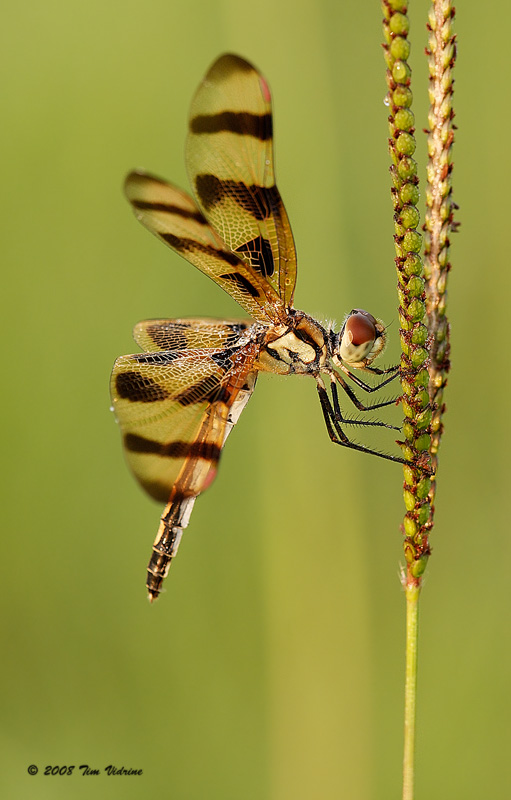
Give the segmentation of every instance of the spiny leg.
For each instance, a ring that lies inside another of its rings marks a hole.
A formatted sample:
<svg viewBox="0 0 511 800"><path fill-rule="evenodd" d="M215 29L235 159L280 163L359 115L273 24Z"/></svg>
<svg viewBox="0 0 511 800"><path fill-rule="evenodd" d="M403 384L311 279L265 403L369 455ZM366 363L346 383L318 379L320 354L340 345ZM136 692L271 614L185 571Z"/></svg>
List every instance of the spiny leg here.
<svg viewBox="0 0 511 800"><path fill-rule="evenodd" d="M385 374L392 371L392 375L379 383L372 386L369 385L356 375L351 372L344 364L335 362L336 364L345 374L351 378L355 384L368 393L372 393L385 386L397 377L399 373L398 372L399 367L394 367L390 369L381 371L376 368L369 367L365 367L364 371L369 372L376 375Z"/></svg>
<svg viewBox="0 0 511 800"><path fill-rule="evenodd" d="M336 419L336 414L322 380L317 377L317 388L324 417L328 433L332 442L339 444L346 447L377 456L384 459L403 464L415 466L408 461L402 458L383 453L355 443L350 440L342 430L339 423Z"/></svg>
<svg viewBox="0 0 511 800"><path fill-rule="evenodd" d="M366 366L364 369L364 371L377 375L386 375L392 373L392 377L395 377L398 373L399 368L399 364L385 369L376 368L378 367Z"/></svg>
<svg viewBox="0 0 511 800"><path fill-rule="evenodd" d="M375 427L383 427L401 432L401 428L380 421L368 420L362 420L350 419L343 416L339 401L337 385L337 379L334 373L330 374L331 386L331 390L333 402L333 409L335 414L335 418L338 423L357 425L365 425ZM388 404L388 402L382 405ZM379 406L373 406L377 408Z"/></svg>
<svg viewBox="0 0 511 800"><path fill-rule="evenodd" d="M396 402L395 399L380 402L375 404L365 405L358 399L354 392L337 371L333 370L328 372L332 381L332 375L336 382L340 385L358 410L363 411L373 410L390 405L392 405ZM369 387L369 391L373 391L372 387ZM366 385L362 383L362 389ZM351 373L348 373L352 378Z"/></svg>

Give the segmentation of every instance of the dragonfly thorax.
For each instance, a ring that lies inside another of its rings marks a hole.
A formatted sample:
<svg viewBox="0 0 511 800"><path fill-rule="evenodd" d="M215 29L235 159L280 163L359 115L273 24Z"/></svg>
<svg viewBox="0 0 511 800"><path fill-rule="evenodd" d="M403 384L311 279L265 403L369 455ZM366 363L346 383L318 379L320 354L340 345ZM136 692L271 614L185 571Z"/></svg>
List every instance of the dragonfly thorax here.
<svg viewBox="0 0 511 800"><path fill-rule="evenodd" d="M318 374L325 364L330 355L328 348L328 335L326 330L313 318L300 311L292 310L289 317L289 325L268 330L265 341L258 359L258 365L261 370L274 372L280 374Z"/></svg>

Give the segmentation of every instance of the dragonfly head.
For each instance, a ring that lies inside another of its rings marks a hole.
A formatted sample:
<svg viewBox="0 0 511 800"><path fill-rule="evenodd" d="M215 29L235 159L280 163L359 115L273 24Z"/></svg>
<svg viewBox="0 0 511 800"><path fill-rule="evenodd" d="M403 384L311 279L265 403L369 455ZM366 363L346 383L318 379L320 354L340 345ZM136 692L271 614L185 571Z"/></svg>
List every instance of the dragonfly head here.
<svg viewBox="0 0 511 800"><path fill-rule="evenodd" d="M338 334L333 334L332 360L339 366L339 360L354 368L359 369L369 366L378 355L383 351L386 341L384 325L368 312L362 309L354 309L347 315L341 330Z"/></svg>

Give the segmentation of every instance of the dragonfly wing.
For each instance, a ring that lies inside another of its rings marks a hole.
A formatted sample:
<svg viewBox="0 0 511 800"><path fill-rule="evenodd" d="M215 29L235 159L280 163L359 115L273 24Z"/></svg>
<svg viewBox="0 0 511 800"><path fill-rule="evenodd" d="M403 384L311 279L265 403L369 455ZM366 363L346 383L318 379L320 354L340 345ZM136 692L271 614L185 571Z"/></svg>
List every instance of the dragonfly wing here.
<svg viewBox="0 0 511 800"><path fill-rule="evenodd" d="M195 465L193 470L187 472L187 487L180 481L181 491L196 495L209 485L216 470L231 408L240 390L249 391L245 388L255 355L252 342L250 348L239 349L234 353L222 349L155 352L123 356L115 362L111 382L111 394L115 415L121 429L126 458L132 471L145 490L158 501L167 502L186 463Z"/></svg>
<svg viewBox="0 0 511 800"><path fill-rule="evenodd" d="M166 244L211 278L229 294L257 321L267 325L285 318L283 303L271 285L237 255L224 244L203 215L192 198L184 192L170 184L152 175L139 171L129 173L125 181L125 193L133 208L136 216L143 225Z"/></svg>
<svg viewBox="0 0 511 800"><path fill-rule="evenodd" d="M201 210L230 251L239 254L243 261L268 282L288 309L292 304L296 275L296 254L289 220L275 182L273 158L273 128L270 90L264 77L250 64L238 56L228 54L219 58L209 70L192 101L185 159L191 184Z"/></svg>
<svg viewBox="0 0 511 800"><path fill-rule="evenodd" d="M117 360L112 373L111 390L115 413L121 428L127 460L133 472L146 491L156 499L167 503L154 544L148 568L147 586L151 601L157 597L178 548L182 532L187 525L196 497L210 486L216 475L221 452L228 435L236 423L254 388L258 373L252 368L258 350L251 341L246 347L228 351L221 349L156 352L122 357Z"/></svg>
<svg viewBox="0 0 511 800"><path fill-rule="evenodd" d="M179 319L146 320L137 324L133 332L134 339L142 350L153 351L176 350L207 348L229 348L235 346L240 338L250 325L250 321L234 320L222 320L202 318L183 318Z"/></svg>

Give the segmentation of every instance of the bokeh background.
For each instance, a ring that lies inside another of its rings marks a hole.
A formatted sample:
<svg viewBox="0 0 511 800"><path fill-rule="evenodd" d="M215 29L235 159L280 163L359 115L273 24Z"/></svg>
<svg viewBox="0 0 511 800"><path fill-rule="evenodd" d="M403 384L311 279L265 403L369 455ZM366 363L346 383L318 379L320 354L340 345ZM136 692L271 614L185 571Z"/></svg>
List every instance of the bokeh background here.
<svg viewBox="0 0 511 800"><path fill-rule="evenodd" d="M134 351L130 329L141 318L192 315L235 316L240 312L228 296L138 226L120 192L123 177L130 168L143 167L186 186L183 151L189 102L208 65L222 52L235 51L252 60L267 75L274 94L278 183L292 220L300 260L296 305L326 321L361 305L391 323L387 365L399 358L379 4L339 3L334 0L175 1L47 0L9 6L3 13L2 234L3 349L2 438L3 535L0 790L3 797L63 798L168 796L177 800L288 800L398 797L402 752L404 600L399 581L402 504L400 467L332 446L326 433L312 380L263 377L228 444L215 487L199 499L161 600L151 608L145 598L145 570L160 512L127 473L108 397L109 372L117 355ZM509 6L482 13L476 0L466 0L458 8L459 59L456 74L455 192L462 228L453 245L450 293L453 357L434 535L421 607L417 774L417 798L504 797L509 786L509 557L509 366L508 362L509 252ZM425 2L415 2L411 10L416 128L426 126ZM101 770L109 764L143 770L143 777L80 777L81 764ZM46 766L77 765L73 777L42 775ZM424 175L425 139L419 132L418 158Z"/></svg>

